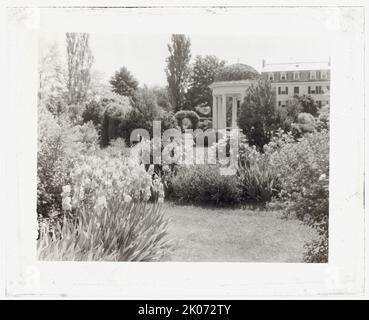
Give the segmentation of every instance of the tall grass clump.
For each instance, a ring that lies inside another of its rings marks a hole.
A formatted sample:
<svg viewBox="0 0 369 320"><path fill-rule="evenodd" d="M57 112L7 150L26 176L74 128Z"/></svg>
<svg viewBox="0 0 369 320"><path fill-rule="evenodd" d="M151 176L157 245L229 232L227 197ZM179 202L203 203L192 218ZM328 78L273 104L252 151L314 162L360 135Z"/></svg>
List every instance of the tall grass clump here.
<svg viewBox="0 0 369 320"><path fill-rule="evenodd" d="M160 204L151 204L143 202L127 203L118 198L105 206L101 203L94 203L95 209L84 207L80 209L78 219L65 219L56 226L53 233L44 232L38 242L39 259L55 261L159 261L168 250L169 244L167 237L167 221L164 217L162 208Z"/></svg>

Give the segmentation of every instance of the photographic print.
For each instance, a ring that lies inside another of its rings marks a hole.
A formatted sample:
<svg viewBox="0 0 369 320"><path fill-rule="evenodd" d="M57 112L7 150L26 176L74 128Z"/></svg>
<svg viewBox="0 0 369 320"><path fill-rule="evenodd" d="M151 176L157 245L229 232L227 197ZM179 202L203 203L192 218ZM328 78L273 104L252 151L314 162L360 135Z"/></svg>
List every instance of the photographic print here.
<svg viewBox="0 0 369 320"><path fill-rule="evenodd" d="M6 189L16 191L7 220L8 292L13 295L29 293L163 298L192 297L296 296L362 292L364 270L364 143L364 17L362 8L318 7L208 7L13 8L8 10L8 68L13 71L7 78L9 105L4 116L9 150L16 151L5 172L11 178ZM142 305L144 314L148 314L149 306Z"/></svg>
<svg viewBox="0 0 369 320"><path fill-rule="evenodd" d="M40 35L38 110L37 208L39 232L38 242L39 258L43 260L123 261L328 262L329 172L329 123L331 66L328 43L317 38L314 50L307 50L301 44L310 42L309 38L287 39L283 37L205 36L187 34L133 35L78 33L52 34Z"/></svg>

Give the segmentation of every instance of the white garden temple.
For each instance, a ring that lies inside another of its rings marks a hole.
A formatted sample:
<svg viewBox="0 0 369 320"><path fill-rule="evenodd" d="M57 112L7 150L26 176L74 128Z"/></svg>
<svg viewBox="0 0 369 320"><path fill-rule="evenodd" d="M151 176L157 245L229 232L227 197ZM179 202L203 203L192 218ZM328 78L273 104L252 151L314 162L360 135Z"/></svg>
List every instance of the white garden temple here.
<svg viewBox="0 0 369 320"><path fill-rule="evenodd" d="M235 64L224 68L216 78L214 83L209 86L212 90L213 99L212 114L212 123L213 129L228 129L237 128L237 117L240 111L240 107L245 96L246 90L260 75L256 70L249 66L244 64Z"/></svg>

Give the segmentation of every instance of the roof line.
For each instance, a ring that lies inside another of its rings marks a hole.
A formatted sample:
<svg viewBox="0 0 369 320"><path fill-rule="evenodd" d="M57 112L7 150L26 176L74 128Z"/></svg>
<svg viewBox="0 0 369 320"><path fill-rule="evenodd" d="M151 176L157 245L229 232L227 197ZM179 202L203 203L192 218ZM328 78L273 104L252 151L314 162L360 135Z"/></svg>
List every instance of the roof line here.
<svg viewBox="0 0 369 320"><path fill-rule="evenodd" d="M267 65L280 65L284 64L282 65L289 64L296 64L313 63L327 63L330 61L306 61L302 62L289 62L273 63L265 63L265 67Z"/></svg>

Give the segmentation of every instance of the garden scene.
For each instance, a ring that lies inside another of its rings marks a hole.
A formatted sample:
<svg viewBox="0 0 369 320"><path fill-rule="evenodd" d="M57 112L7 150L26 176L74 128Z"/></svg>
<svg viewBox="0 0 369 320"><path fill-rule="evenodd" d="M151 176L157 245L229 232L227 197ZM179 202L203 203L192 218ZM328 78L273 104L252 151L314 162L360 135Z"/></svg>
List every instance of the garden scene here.
<svg viewBox="0 0 369 320"><path fill-rule="evenodd" d="M322 106L312 95L296 94L282 106L278 106L272 83L253 68L243 63L230 63L214 55L194 55L191 51L191 37L183 35L168 35L164 74L167 82L164 86L150 86L139 82L123 61L118 69L104 80L94 67L96 62L91 44L92 35L84 33L66 33L61 44L49 43L39 54L38 126L37 185L38 256L40 260L61 261L131 261L154 262L164 261L211 262L285 262L328 263L329 177L329 105ZM214 133L214 139L210 138L214 124L212 83L251 81L236 109L237 152L232 149L233 131L225 128ZM184 140L191 142L192 157L200 161L185 161ZM162 155L162 162L153 161L157 154ZM235 161L209 161L221 158ZM228 167L233 174L223 174ZM210 134L200 137L202 131Z"/></svg>

